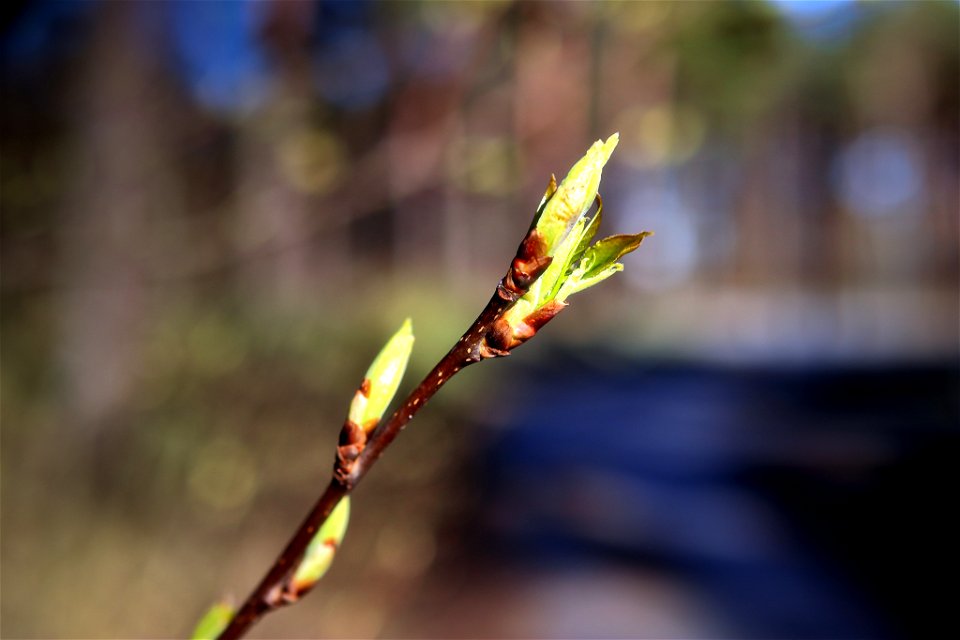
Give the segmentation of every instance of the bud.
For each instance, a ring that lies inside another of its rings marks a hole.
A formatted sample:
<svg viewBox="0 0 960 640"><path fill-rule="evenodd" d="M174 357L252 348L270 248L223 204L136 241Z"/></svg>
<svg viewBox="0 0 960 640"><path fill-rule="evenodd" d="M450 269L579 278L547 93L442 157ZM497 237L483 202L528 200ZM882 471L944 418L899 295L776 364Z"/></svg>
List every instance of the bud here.
<svg viewBox="0 0 960 640"><path fill-rule="evenodd" d="M350 497L343 497L310 543L297 569L284 586L282 597L284 603L294 602L311 589L325 574L331 565L337 550L342 543L348 526L350 510Z"/></svg>
<svg viewBox="0 0 960 640"><path fill-rule="evenodd" d="M537 330L566 307L568 296L601 282L624 268L618 261L622 256L636 249L651 232L607 237L590 246L602 219L603 204L598 192L602 169L618 143L618 134L614 134L604 142L598 140L574 166L558 188L552 178L528 236L534 234L542 241L543 251L550 261L538 276L494 325L487 337L486 355L503 355L533 336ZM597 212L591 219L585 216L595 200L598 206Z"/></svg>
<svg viewBox="0 0 960 640"><path fill-rule="evenodd" d="M382 349L370 366L352 401L347 419L368 433L374 429L395 394L405 371L414 342L411 320L408 318Z"/></svg>
<svg viewBox="0 0 960 640"><path fill-rule="evenodd" d="M193 632L191 638L193 640L215 640L226 627L232 618L235 612L233 606L227 602L220 602L213 605L205 614L198 623Z"/></svg>
<svg viewBox="0 0 960 640"><path fill-rule="evenodd" d="M335 476L342 482L346 482L360 454L366 446L369 434L373 432L397 390L406 368L413 345L412 323L408 318L382 349L369 368L351 403L347 419L341 430L338 443Z"/></svg>
<svg viewBox="0 0 960 640"><path fill-rule="evenodd" d="M584 217L596 198L603 168L619 141L619 134L615 133L605 141L597 140L580 160L573 166L559 186L552 174L531 226L498 290L503 299L513 302L522 297L545 272L557 262L557 254L575 229L582 228Z"/></svg>

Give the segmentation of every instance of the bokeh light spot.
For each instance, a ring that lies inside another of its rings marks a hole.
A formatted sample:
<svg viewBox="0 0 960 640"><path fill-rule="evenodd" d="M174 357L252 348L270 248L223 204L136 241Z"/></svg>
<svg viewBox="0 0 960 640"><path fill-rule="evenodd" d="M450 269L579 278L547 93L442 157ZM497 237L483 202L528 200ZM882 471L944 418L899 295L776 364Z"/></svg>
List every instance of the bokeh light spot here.
<svg viewBox="0 0 960 640"><path fill-rule="evenodd" d="M228 511L244 509L249 505L256 491L258 484L257 470L252 457L245 447L236 439L222 436L204 445L197 451L194 465L189 474L189 483L190 495L202 506L219 511Z"/></svg>
<svg viewBox="0 0 960 640"><path fill-rule="evenodd" d="M452 177L458 186L466 191L491 195L504 195L512 192L517 187L517 176L514 145L506 138L481 138L475 137L462 140L453 150L455 161L448 164L452 169Z"/></svg>
<svg viewBox="0 0 960 640"><path fill-rule="evenodd" d="M378 536L375 551L376 562L383 569L399 577L408 578L419 576L431 565L436 554L436 544L430 531L414 523L406 523L402 527L396 525L385 528Z"/></svg>
<svg viewBox="0 0 960 640"><path fill-rule="evenodd" d="M344 165L344 152L336 138L325 131L315 130L297 130L279 141L277 152L279 161L283 174L292 186L303 192L316 195L329 192L337 183Z"/></svg>
<svg viewBox="0 0 960 640"><path fill-rule="evenodd" d="M199 319L190 329L187 335L188 352L192 363L199 372L213 376L223 375L236 370L245 361L247 345L242 336L219 317L213 314L207 314Z"/></svg>
<svg viewBox="0 0 960 640"><path fill-rule="evenodd" d="M836 173L840 198L853 214L868 218L879 218L912 212L917 209L923 178L920 158L910 138L896 131L880 129L869 131L861 135L842 151L837 162Z"/></svg>
<svg viewBox="0 0 960 640"><path fill-rule="evenodd" d="M633 33L648 32L660 26L668 17L671 7L669 2L640 2L617 0L613 2L594 3L594 7L603 15L611 19L611 24L617 29Z"/></svg>
<svg viewBox="0 0 960 640"><path fill-rule="evenodd" d="M616 121L616 127L621 133L625 155L625 160L637 167L646 168L680 164L692 158L701 148L706 136L706 123L703 117L693 108L682 105L660 104L649 108L637 107L628 108L619 115Z"/></svg>

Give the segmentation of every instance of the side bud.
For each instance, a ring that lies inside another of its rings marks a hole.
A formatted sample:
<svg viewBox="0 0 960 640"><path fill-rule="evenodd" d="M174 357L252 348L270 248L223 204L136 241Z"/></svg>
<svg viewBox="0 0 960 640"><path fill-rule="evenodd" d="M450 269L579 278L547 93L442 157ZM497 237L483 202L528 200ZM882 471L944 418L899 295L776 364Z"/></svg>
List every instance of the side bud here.
<svg viewBox="0 0 960 640"><path fill-rule="evenodd" d="M368 369L351 403L348 419L361 427L368 433L373 430L396 393L405 371L414 342L411 320L408 318L380 351Z"/></svg>
<svg viewBox="0 0 960 640"><path fill-rule="evenodd" d="M412 324L408 317L397 332L392 336L373 361L355 394L350 406L347 419L341 431L338 445L336 475L342 482L348 476L356 459L364 449L369 435L377 426L384 412L394 397L404 374L414 343Z"/></svg>
<svg viewBox="0 0 960 640"><path fill-rule="evenodd" d="M308 546L304 556L291 576L268 597L271 606L280 606L295 602L312 589L330 568L336 553L342 543L348 526L350 511L350 497L344 497L337 505Z"/></svg>

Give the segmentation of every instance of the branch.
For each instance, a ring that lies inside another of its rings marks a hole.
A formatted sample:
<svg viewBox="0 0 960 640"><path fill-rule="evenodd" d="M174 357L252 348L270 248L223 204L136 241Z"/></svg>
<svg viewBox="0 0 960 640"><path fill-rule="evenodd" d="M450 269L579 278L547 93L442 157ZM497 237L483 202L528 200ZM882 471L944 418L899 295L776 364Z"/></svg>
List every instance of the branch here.
<svg viewBox="0 0 960 640"><path fill-rule="evenodd" d="M343 497L353 490L379 458L385 449L413 417L451 377L468 365L481 360L476 355L482 350L485 335L494 321L502 314L507 304L496 294L486 308L460 340L439 362L393 414L372 433L362 451L352 464L346 463L338 456L331 482L273 564L220 635L218 640L232 640L242 637L250 627L266 613L280 605L272 593L285 582L296 566L316 532Z"/></svg>
<svg viewBox="0 0 960 640"><path fill-rule="evenodd" d="M618 258L637 248L647 234L612 236L589 246L601 220L602 202L597 192L602 169L617 143L616 134L605 142L597 141L558 187L552 176L533 221L509 268L482 312L458 341L386 421L378 424L379 417L395 391L413 340L407 324L401 331L410 339L403 356L389 355L397 335L377 358L357 392L341 433L331 482L268 571L221 632L218 640L236 640L266 613L297 600L312 587L321 574L301 583L296 578L310 543L318 534L338 504L357 486L404 427L447 381L467 366L485 359L505 356L528 339L567 306L566 298L622 270ZM378 370L391 357L403 365ZM327 542L335 548L343 534L342 530ZM599 207L592 218L585 217L595 201ZM213 612L220 616L223 607Z"/></svg>

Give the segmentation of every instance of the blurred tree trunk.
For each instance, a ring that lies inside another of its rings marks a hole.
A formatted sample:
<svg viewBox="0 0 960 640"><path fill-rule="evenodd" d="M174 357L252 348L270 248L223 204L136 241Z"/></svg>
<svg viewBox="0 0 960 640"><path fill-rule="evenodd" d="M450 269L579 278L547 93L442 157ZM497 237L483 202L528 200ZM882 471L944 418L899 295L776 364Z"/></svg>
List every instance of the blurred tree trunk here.
<svg viewBox="0 0 960 640"><path fill-rule="evenodd" d="M343 225L328 224L318 216L336 214L335 210L315 192L292 175L301 159L309 158L316 150L309 147L318 129L315 119L312 63L309 44L316 7L311 1L266 3L258 7L264 13L260 25L260 40L270 59L273 81L263 104L240 123L237 250L242 257L240 291L254 304L291 310L322 299L319 287L335 288L348 267L346 234ZM300 176L309 182L311 175Z"/></svg>
<svg viewBox="0 0 960 640"><path fill-rule="evenodd" d="M554 6L524 4L522 17L518 29L514 71L516 84L514 117L518 138L524 142L524 156L531 164L529 171L531 175L547 177L559 167L567 166L569 159L578 157L581 147L591 131L590 115L592 82L589 75L591 63L590 35L580 31L561 32L542 29L542 21L549 19L539 13L554 11ZM574 7L556 7L571 12Z"/></svg>
<svg viewBox="0 0 960 640"><path fill-rule="evenodd" d="M436 264L431 248L442 246L446 214L443 189L446 145L457 125L457 113L462 95L462 88L457 77L442 77L412 82L397 93L393 101L388 128L388 174L390 196L396 228L403 230L403 240L395 243L393 259L397 265L428 268L432 264Z"/></svg>
<svg viewBox="0 0 960 640"><path fill-rule="evenodd" d="M61 269L65 290L61 303L62 342L59 349L64 373L66 415L74 422L95 433L103 430L112 414L125 402L137 373L140 355L138 351L146 313L145 273L150 250L145 245L149 217L171 215L177 203L178 184L165 159L177 122L162 111L165 89L162 72L146 52L156 49L146 28L156 6L113 2L99 5L94 12L94 24L88 45L81 59L73 91L74 136L70 143L71 184L67 188L62 214Z"/></svg>

